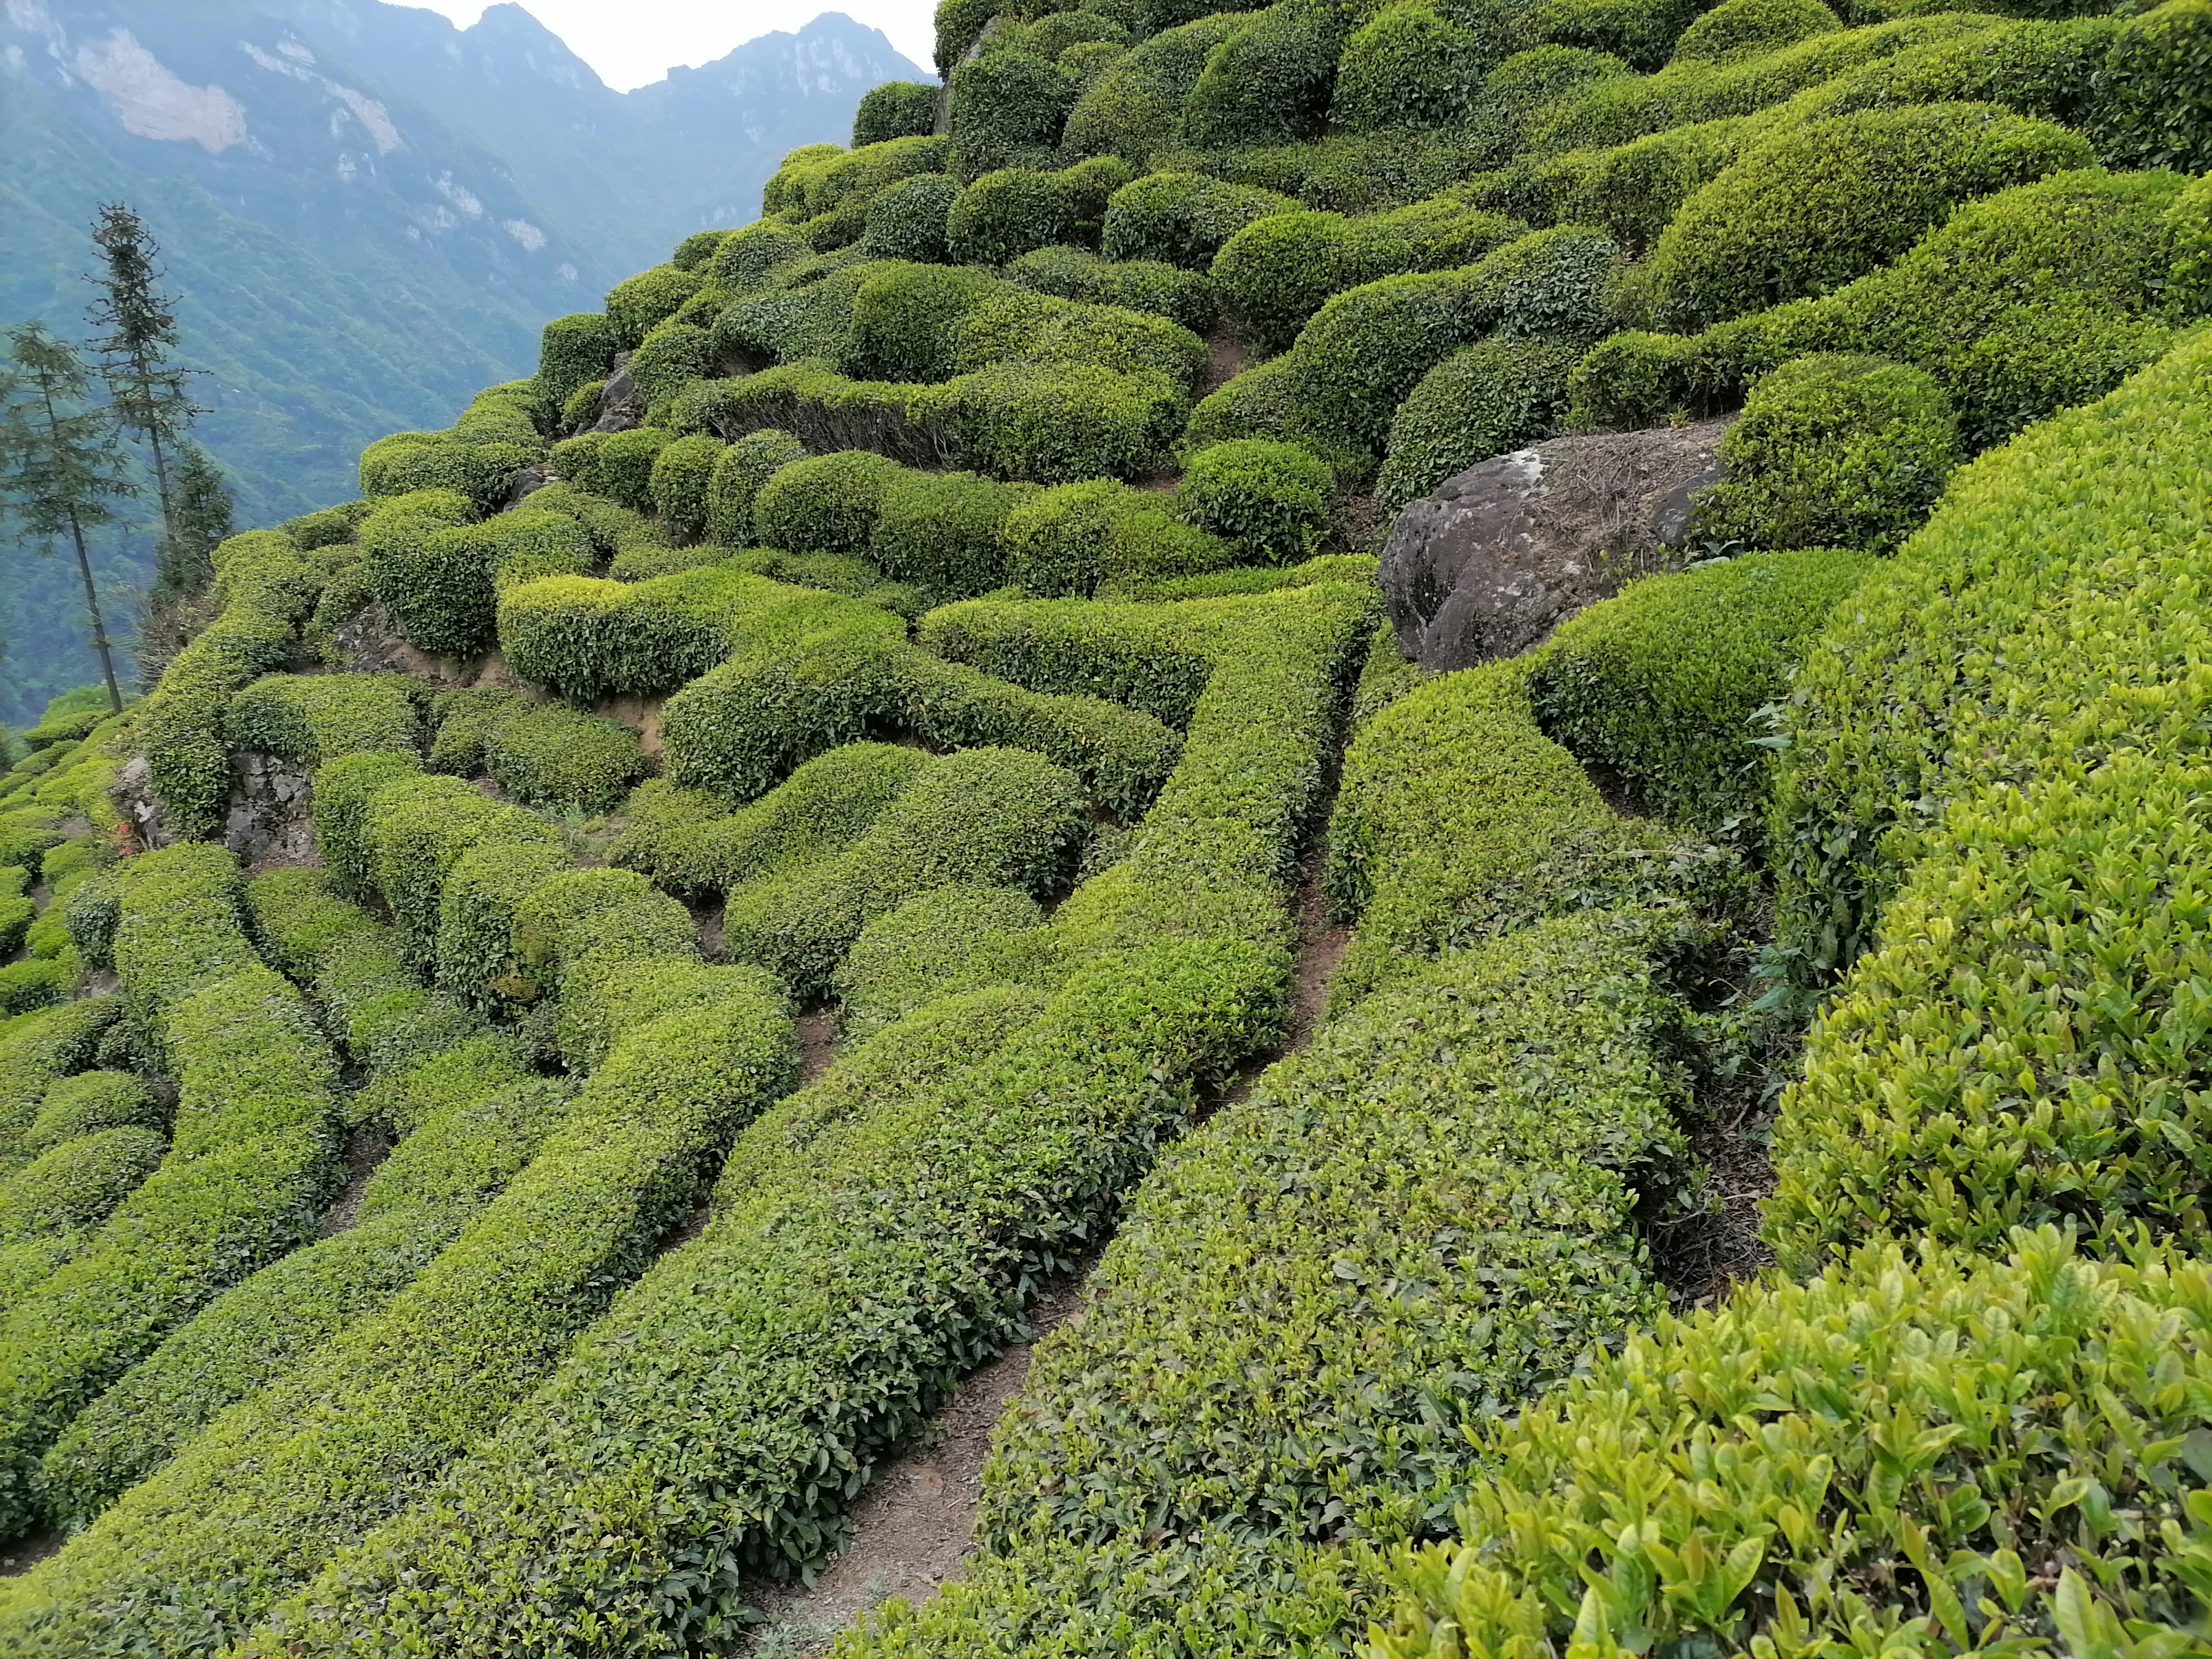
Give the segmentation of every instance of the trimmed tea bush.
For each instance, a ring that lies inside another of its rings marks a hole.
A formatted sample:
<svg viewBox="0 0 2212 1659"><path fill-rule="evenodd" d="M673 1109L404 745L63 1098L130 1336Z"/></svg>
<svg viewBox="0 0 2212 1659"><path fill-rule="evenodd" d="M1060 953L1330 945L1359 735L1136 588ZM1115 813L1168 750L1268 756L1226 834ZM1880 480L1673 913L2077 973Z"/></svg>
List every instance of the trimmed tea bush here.
<svg viewBox="0 0 2212 1659"><path fill-rule="evenodd" d="M1725 0L1690 23L1682 32L1673 53L1674 62L1722 64L1767 52L1843 28L1842 20L1821 0Z"/></svg>
<svg viewBox="0 0 2212 1659"><path fill-rule="evenodd" d="M1071 205L1051 173L1011 168L984 173L966 186L951 209L945 229L950 258L962 264L1001 264L1033 250L1067 240L1075 222Z"/></svg>
<svg viewBox="0 0 2212 1659"><path fill-rule="evenodd" d="M1156 173L1118 189L1109 200L1104 219L1103 252L1111 260L1152 259L1192 270L1205 270L1231 236L1251 221L1292 209L1297 204L1274 191L1236 185L1191 173Z"/></svg>
<svg viewBox="0 0 2212 1659"><path fill-rule="evenodd" d="M2050 1229L2014 1231L2003 1259L1871 1248L1808 1284L1765 1283L1595 1358L1590 1370L1480 1443L1495 1474L1471 1486L1456 1541L1399 1558L1400 1609L1365 1651L1374 1659L1493 1658L1583 1631L1588 1640L1740 1645L1844 1641L1849 1630L1943 1627L1961 1647L2008 1640L2079 1651L2100 1644L2187 1642L2200 1604L2192 1585L2193 1472L2179 1452L2142 1457L2130 1446L2182 1447L2198 1425L2190 1382L2206 1368L2207 1328L2198 1266L2146 1245L2141 1266L2100 1266L2076 1259L2069 1240ZM2125 1528L2077 1514L2082 1492L2092 1511L2142 1517ZM1640 1522L1626 1526L1618 1506L1625 1489L1637 1494ZM1910 1449L1893 1438L1905 1423L1915 1426Z"/></svg>
<svg viewBox="0 0 2212 1659"><path fill-rule="evenodd" d="M939 91L936 86L926 83L894 82L876 86L863 95L854 117L853 149L904 137L927 136L933 131Z"/></svg>
<svg viewBox="0 0 2212 1659"><path fill-rule="evenodd" d="M860 244L866 258L940 263L950 258L949 226L951 210L963 194L958 183L942 173L919 174L885 188L870 201Z"/></svg>
<svg viewBox="0 0 2212 1659"><path fill-rule="evenodd" d="M1659 240L1651 259L1654 316L1668 329L1692 330L1802 295L1829 292L1901 255L1960 203L2088 163L2094 158L2087 140L2051 124L2016 116L1992 104L1936 104L1893 110L1869 110L1788 128L1757 144L1688 199Z"/></svg>
<svg viewBox="0 0 2212 1659"><path fill-rule="evenodd" d="M587 811L611 810L649 766L635 731L617 722L556 704L538 708L498 723L488 734L484 746L485 769L506 791L522 801L562 809Z"/></svg>
<svg viewBox="0 0 2212 1659"><path fill-rule="evenodd" d="M1295 444L1246 440L1212 446L1192 455L1175 495L1178 513L1189 522L1237 544L1257 562L1282 564L1310 556L1328 532L1334 481L1329 467Z"/></svg>
<svg viewBox="0 0 2212 1659"><path fill-rule="evenodd" d="M718 453L708 484L708 503L705 532L708 540L721 546L739 547L750 544L753 539L754 507L762 487L781 468L806 457L804 445L787 433L767 429L747 433Z"/></svg>
<svg viewBox="0 0 2212 1659"><path fill-rule="evenodd" d="M1565 411L1570 376L1584 353L1579 342L1492 338L1454 354L1425 374L1393 416L1374 493L1378 505L1389 512L1432 491L1445 480L1478 463L1554 434Z"/></svg>
<svg viewBox="0 0 2212 1659"><path fill-rule="evenodd" d="M1008 264L1006 279L1041 294L1158 314L1202 335L1212 329L1218 309L1212 287L1205 276L1153 260L1109 261L1085 249L1057 245L1024 254Z"/></svg>
<svg viewBox="0 0 2212 1659"><path fill-rule="evenodd" d="M1879 552L1891 550L1924 520L1956 462L1956 423L1949 400L1930 375L1880 358L1823 355L1794 360L1755 383L1741 418L1725 434L1720 447L1729 476L1699 498L1694 514L1698 532L1710 540L1762 548L1840 546Z"/></svg>
<svg viewBox="0 0 2212 1659"><path fill-rule="evenodd" d="M179 1093L171 1151L84 1249L14 1304L0 1327L0 1529L21 1532L41 1516L33 1475L38 1458L76 1413L216 1293L313 1236L325 1200L337 1183L336 1061L290 986L263 965L238 922L235 864L221 847L185 845L134 858L119 874L121 915L113 957L134 1016L144 1023Z"/></svg>
<svg viewBox="0 0 2212 1659"><path fill-rule="evenodd" d="M1862 555L1826 550L1746 556L1705 568L1645 579L1566 621L1534 658L1528 678L1530 704L1543 731L1583 759L1610 768L1659 815L1713 834L1739 837L1754 835L1766 804L1775 751L1763 745L1758 711L1787 694L1789 675L1806 641L1863 579L1869 564Z"/></svg>

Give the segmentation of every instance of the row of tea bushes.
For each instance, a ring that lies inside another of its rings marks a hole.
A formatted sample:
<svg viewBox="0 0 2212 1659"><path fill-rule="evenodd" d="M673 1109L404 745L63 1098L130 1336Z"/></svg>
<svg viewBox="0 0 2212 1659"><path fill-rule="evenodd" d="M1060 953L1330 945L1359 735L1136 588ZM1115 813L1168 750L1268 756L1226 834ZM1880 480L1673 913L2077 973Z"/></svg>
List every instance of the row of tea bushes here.
<svg viewBox="0 0 2212 1659"><path fill-rule="evenodd" d="M0 1363L0 1530L21 1531L40 1516L33 1485L37 1461L77 1410L217 1292L311 1237L338 1179L337 1061L292 986L264 965L240 923L236 866L221 847L186 845L130 860L118 878L119 915L112 949L126 1006L149 1034L179 1096L173 1145L158 1170L122 1204L92 1244L34 1287L7 1313Z"/></svg>
<svg viewBox="0 0 2212 1659"><path fill-rule="evenodd" d="M890 1606L837 1648L842 1655L1272 1653L1322 1644L1357 1620L1368 1576L1344 1547L1352 1540L1437 1537L1483 1468L1474 1453L1485 1430L1583 1364L1591 1346L1656 1316L1664 1297L1650 1269L1636 1209L1662 1202L1681 1176L1683 1079L1668 1057L1680 1015L1650 960L1668 924L1649 915L1600 912L1538 926L1443 964L1361 1005L1166 1155L1139 1194L1095 1275L1085 1316L1044 1342L986 1474L981 1560L924 1607Z"/></svg>
<svg viewBox="0 0 2212 1659"><path fill-rule="evenodd" d="M350 1118L406 1139L367 1182L350 1227L285 1255L226 1291L79 1413L44 1459L40 1477L46 1510L64 1530L77 1531L122 1492L145 1478L223 1409L289 1371L318 1345L382 1306L407 1283L530 1157L566 1099L558 1085L532 1084L514 1043L425 989L406 968L392 933L358 908L332 896L319 873L287 870L257 878L246 890L247 910L274 963L307 988L367 1081L349 1103Z"/></svg>
<svg viewBox="0 0 2212 1659"><path fill-rule="evenodd" d="M538 1398L425 1503L339 1559L254 1641L271 1650L376 1650L430 1630L469 1643L512 1630L527 1644L561 1650L719 1641L737 1626L740 1571L793 1571L822 1559L842 1534L843 1510L876 1458L979 1359L1015 1336L1038 1279L1072 1260L1193 1099L1278 1030L1291 958L1281 898L1320 786L1322 762L1373 614L1368 592L1322 585L1258 602L1214 636L1215 678L1194 709L1182 756L1127 857L1077 891L1049 924L1062 944L1048 985L978 987L888 1029L742 1138L725 1174L716 1220L628 1292ZM693 1429L700 1412L752 1429L702 1442Z"/></svg>

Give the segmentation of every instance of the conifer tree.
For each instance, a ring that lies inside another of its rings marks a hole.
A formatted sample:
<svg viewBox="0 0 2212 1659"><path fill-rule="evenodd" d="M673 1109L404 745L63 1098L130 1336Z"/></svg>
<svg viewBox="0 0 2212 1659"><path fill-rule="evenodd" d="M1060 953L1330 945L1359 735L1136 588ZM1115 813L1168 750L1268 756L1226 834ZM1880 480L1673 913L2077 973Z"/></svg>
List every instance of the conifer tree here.
<svg viewBox="0 0 2212 1659"><path fill-rule="evenodd" d="M126 203L108 203L98 208L92 238L101 256L101 269L87 278L98 292L87 313L100 335L92 343L99 376L106 386L116 426L144 443L149 452L160 503L162 529L157 562L156 590L167 594L191 592L176 544L178 501L172 466L196 413L185 390L190 370L176 366L172 356L179 343L173 297L161 290L158 245L137 213Z"/></svg>
<svg viewBox="0 0 2212 1659"><path fill-rule="evenodd" d="M27 537L44 540L41 555L52 556L52 538L66 531L73 544L112 709L120 712L122 701L87 545L86 531L115 518L109 502L136 492L116 444L113 422L106 410L84 408L89 378L74 347L33 322L8 331L9 366L0 369L0 505L17 520Z"/></svg>
<svg viewBox="0 0 2212 1659"><path fill-rule="evenodd" d="M234 501L222 474L204 450L187 440L180 447L180 458L174 475L171 538L176 586L185 592L198 592L213 578L212 550L234 533Z"/></svg>

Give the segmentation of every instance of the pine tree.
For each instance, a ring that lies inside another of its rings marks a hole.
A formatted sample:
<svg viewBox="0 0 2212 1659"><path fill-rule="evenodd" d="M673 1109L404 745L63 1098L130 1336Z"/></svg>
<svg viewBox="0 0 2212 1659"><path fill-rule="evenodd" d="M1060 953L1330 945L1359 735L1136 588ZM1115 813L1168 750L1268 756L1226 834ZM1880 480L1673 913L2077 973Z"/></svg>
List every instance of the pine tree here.
<svg viewBox="0 0 2212 1659"><path fill-rule="evenodd" d="M179 342L173 297L161 291L158 246L142 219L127 203L101 204L92 232L104 269L87 278L98 292L87 314L101 334L93 343L99 376L106 386L116 426L143 441L149 448L159 498L162 526L155 588L163 594L194 592L176 542L178 499L171 465L198 410L186 394L188 371L171 361Z"/></svg>
<svg viewBox="0 0 2212 1659"><path fill-rule="evenodd" d="M66 531L73 542L90 618L94 646L100 658L112 708L120 712L122 701L88 554L85 532L114 519L110 501L136 493L116 443L113 422L106 410L84 408L89 378L73 346L50 335L40 323L30 323L9 330L10 368L0 368L0 506L19 520L27 537L46 540L40 555L52 556L52 538Z"/></svg>
<svg viewBox="0 0 2212 1659"><path fill-rule="evenodd" d="M198 592L213 579L212 550L234 532L234 502L222 475L204 451L188 441L180 446L180 459L175 473L171 536L174 564L184 592Z"/></svg>

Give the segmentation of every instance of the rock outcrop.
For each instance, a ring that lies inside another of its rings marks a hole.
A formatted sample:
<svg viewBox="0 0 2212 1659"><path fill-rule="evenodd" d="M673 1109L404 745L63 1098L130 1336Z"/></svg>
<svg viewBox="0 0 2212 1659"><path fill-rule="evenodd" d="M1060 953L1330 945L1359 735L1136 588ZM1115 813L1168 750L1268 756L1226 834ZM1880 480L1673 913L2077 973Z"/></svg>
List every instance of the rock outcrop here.
<svg viewBox="0 0 2212 1659"><path fill-rule="evenodd" d="M1697 495L1723 476L1717 448L1726 423L1714 421L1674 428L1558 438L1480 463L1400 512L1382 559L1381 579L1401 648L1425 669L1440 672L1517 653L1542 641L1565 617L1616 592L1628 579L1677 563Z"/></svg>

